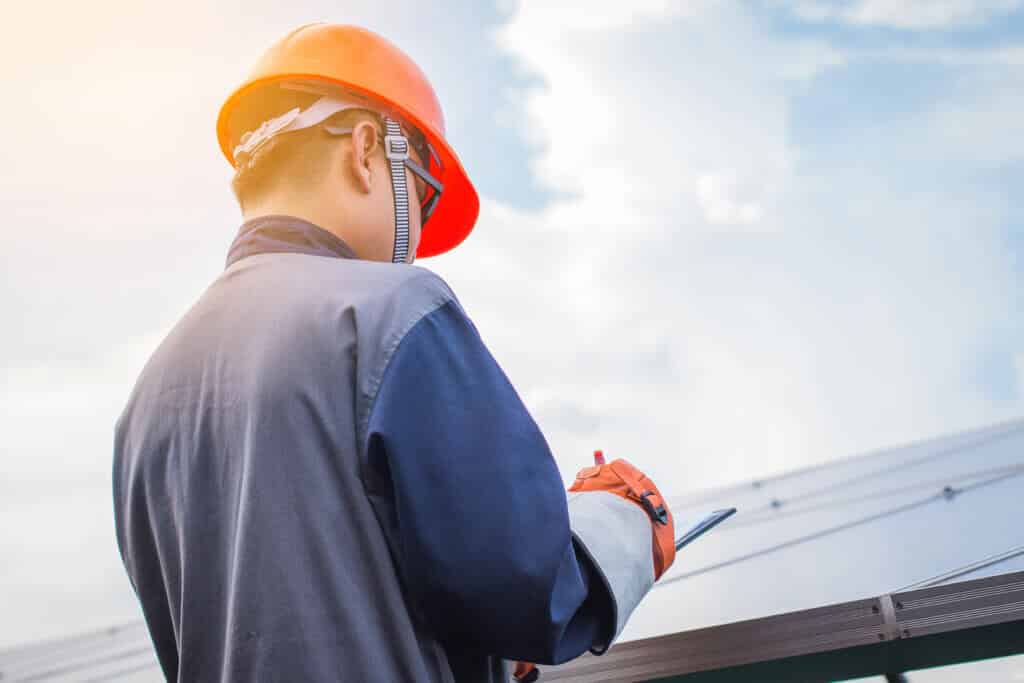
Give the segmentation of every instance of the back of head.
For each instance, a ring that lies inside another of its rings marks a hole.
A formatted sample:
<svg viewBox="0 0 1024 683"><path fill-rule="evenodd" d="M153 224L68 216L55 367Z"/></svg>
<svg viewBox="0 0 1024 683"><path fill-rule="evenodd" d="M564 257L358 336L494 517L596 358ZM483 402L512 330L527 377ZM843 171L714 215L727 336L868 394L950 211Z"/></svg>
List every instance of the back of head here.
<svg viewBox="0 0 1024 683"><path fill-rule="evenodd" d="M281 85L298 84L365 100L367 108L380 113L403 127L387 134L419 135L430 152L425 170L436 179L436 199L431 208L430 226L424 230L415 255L423 257L444 253L461 243L472 229L480 209L477 194L453 149L446 140L444 119L435 92L424 74L406 54L380 36L360 27L312 23L294 30L272 45L261 57L247 79L228 97L218 117L218 137L223 153L236 168L240 165L235 153L244 134L256 130L276 114L310 106L309 93L283 93ZM269 179L276 175L269 171L301 160L294 178L313 178L320 169L316 155L316 131L303 135L296 131L292 140L261 151ZM266 188L259 173L236 181L236 191L244 202L250 201L249 189L257 195ZM404 190L395 186L395 215L404 213L398 202ZM390 162L397 147L386 149ZM401 232L396 224L396 241Z"/></svg>
<svg viewBox="0 0 1024 683"><path fill-rule="evenodd" d="M232 181L232 189L243 212L248 213L273 191L303 192L312 190L320 185L329 171L334 139L319 126L315 126L272 137L251 154L238 161ZM305 111L318 100L317 94L273 86L267 86L252 93L244 110L239 112L239 125L247 132L257 130L264 123L295 109ZM331 117L337 125L350 126L372 115L366 110L348 110Z"/></svg>

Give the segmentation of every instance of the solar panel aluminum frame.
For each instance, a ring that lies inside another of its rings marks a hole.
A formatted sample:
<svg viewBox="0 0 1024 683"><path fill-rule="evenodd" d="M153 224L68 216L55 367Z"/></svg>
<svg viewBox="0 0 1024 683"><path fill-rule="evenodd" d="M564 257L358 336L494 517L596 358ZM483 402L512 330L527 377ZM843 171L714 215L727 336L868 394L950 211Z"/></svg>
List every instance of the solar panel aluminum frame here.
<svg viewBox="0 0 1024 683"><path fill-rule="evenodd" d="M900 592L871 598L620 644L601 657L587 655L559 667L543 667L543 681L654 681L686 683L770 683L774 681L833 681L865 676L902 672L1024 652L1024 571ZM132 663L149 653L147 660L133 666L132 671L157 665L141 622L64 641L0 652L0 670L5 680L53 680L67 676L69 670L97 674L125 664L124 657L132 655ZM59 663L43 655L57 647Z"/></svg>
<svg viewBox="0 0 1024 683"><path fill-rule="evenodd" d="M587 655L561 666L543 668L543 681L657 681L687 683L721 683L725 681L831 681L926 668L1024 652L1024 571L910 591L619 644L600 657Z"/></svg>

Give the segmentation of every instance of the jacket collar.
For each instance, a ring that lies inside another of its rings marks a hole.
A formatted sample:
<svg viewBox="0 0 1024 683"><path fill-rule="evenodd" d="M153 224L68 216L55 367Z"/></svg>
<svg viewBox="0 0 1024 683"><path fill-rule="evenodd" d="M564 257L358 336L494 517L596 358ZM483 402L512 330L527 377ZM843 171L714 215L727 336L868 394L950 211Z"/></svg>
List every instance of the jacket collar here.
<svg viewBox="0 0 1024 683"><path fill-rule="evenodd" d="M269 215L252 219L243 223L229 250L226 262L226 267L247 256L263 253L298 253L321 256L351 259L357 258L353 250L339 237L305 220L296 217L283 215Z"/></svg>

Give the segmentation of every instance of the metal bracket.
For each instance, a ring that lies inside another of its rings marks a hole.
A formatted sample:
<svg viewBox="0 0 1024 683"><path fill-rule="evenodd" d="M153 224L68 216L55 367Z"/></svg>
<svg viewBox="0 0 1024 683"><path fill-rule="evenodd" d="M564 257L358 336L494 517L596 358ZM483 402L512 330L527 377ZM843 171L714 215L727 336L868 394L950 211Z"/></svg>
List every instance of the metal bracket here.
<svg viewBox="0 0 1024 683"><path fill-rule="evenodd" d="M885 594L878 598L883 619L883 632L887 640L896 640L901 638L902 636L897 620L894 603L891 595Z"/></svg>

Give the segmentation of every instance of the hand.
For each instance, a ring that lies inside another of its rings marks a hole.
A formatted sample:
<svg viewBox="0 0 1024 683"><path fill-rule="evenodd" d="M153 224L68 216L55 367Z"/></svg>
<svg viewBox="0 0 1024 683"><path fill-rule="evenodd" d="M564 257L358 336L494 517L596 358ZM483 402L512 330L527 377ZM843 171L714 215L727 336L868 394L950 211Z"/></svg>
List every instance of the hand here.
<svg viewBox="0 0 1024 683"><path fill-rule="evenodd" d="M539 679L539 670L535 664L519 661L516 665L513 675L513 677L517 683L533 683Z"/></svg>
<svg viewBox="0 0 1024 683"><path fill-rule="evenodd" d="M653 481L625 460L618 459L606 464L599 450L595 455L595 466L582 469L577 475L575 482L569 490L573 492L592 491L606 491L627 499L641 507L651 519L652 529L654 576L656 581L671 566L675 558L674 520L667 505Z"/></svg>

